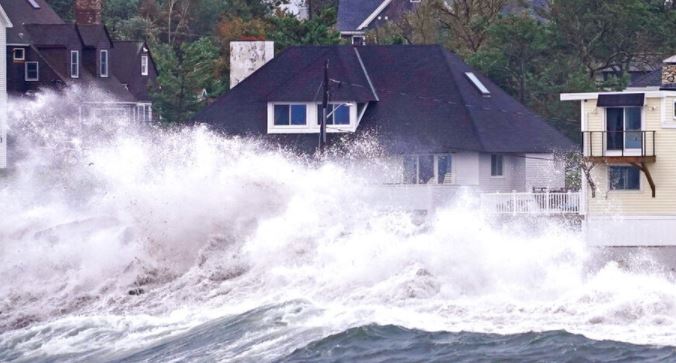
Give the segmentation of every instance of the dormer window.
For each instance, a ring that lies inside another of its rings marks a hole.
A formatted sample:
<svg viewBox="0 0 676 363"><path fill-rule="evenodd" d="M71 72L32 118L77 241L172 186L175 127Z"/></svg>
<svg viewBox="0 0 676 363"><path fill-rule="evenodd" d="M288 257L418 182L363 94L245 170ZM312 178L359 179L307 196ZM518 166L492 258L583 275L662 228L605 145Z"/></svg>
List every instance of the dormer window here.
<svg viewBox="0 0 676 363"><path fill-rule="evenodd" d="M145 55L145 54L141 56L141 75L144 76L148 76L148 61L149 63L148 55Z"/></svg>
<svg viewBox="0 0 676 363"><path fill-rule="evenodd" d="M25 49L23 48L14 48L12 49L13 61L24 61L25 59Z"/></svg>
<svg viewBox="0 0 676 363"><path fill-rule="evenodd" d="M100 71L99 69L100 77L108 77L109 73L108 71L109 65L108 50L101 50L100 53L99 65Z"/></svg>
<svg viewBox="0 0 676 363"><path fill-rule="evenodd" d="M79 78L79 70L80 56L79 51L73 49L70 53L70 77L73 78Z"/></svg>
<svg viewBox="0 0 676 363"><path fill-rule="evenodd" d="M350 125L350 118L349 105L345 104L329 104L327 111L327 125ZM317 108L318 110L318 125L321 124L321 119L323 115L322 105L320 103Z"/></svg>
<svg viewBox="0 0 676 363"><path fill-rule="evenodd" d="M274 125L277 126L302 125L307 125L307 106L303 104L278 104L274 106Z"/></svg>

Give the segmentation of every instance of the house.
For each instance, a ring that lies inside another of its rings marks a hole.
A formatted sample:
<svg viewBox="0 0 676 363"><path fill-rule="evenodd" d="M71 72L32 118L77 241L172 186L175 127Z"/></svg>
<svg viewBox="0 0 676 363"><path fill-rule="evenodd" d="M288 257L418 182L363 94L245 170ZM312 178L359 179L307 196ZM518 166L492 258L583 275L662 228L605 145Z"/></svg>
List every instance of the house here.
<svg viewBox="0 0 676 363"><path fill-rule="evenodd" d="M99 91L86 93L79 106L80 115L84 117L128 117L138 120L149 120L152 116L152 106L147 88L154 86L157 72L147 47L143 42L122 42L113 40L102 22L102 0L75 0L74 5L75 23L65 23L44 0L0 0L9 18L16 26L8 31L6 51L8 92L11 98L29 96L41 89L63 90L73 85Z"/></svg>
<svg viewBox="0 0 676 363"><path fill-rule="evenodd" d="M2 6L0 4L0 169L6 168L7 162L7 128L6 124L7 112L7 90L6 57L1 53L6 50L6 40L7 30L13 26Z"/></svg>
<svg viewBox="0 0 676 363"><path fill-rule="evenodd" d="M263 65L225 94L193 117L196 122L203 122L226 134L257 137L306 153L313 153L318 147L321 94L324 66L328 60L331 89L327 134L327 143L336 145L344 141L369 136L381 146L385 155L378 165L386 165L387 172L382 173L382 184L434 186L451 193L461 187L488 192L530 191L534 188L564 188L564 169L553 157L554 151L574 147L568 139L477 71L466 64L457 56L440 46L347 46L304 46L290 47Z"/></svg>
<svg viewBox="0 0 676 363"><path fill-rule="evenodd" d="M578 93L562 94L561 99L565 101L580 101L580 106L585 166L583 195L586 233L589 241L595 244L615 246L645 246L676 245L676 173L676 55L664 60L660 68L636 80L626 90L619 92Z"/></svg>
<svg viewBox="0 0 676 363"><path fill-rule="evenodd" d="M397 20L420 4L423 0L339 0L337 18L337 29L340 33L342 38L348 40L354 45L360 45L365 43L365 35L367 31L378 27L388 22Z"/></svg>
<svg viewBox="0 0 676 363"><path fill-rule="evenodd" d="M291 0L286 3L280 4L279 7L280 10L285 11L293 15L300 20L307 20L309 17L309 3L308 5L309 0Z"/></svg>

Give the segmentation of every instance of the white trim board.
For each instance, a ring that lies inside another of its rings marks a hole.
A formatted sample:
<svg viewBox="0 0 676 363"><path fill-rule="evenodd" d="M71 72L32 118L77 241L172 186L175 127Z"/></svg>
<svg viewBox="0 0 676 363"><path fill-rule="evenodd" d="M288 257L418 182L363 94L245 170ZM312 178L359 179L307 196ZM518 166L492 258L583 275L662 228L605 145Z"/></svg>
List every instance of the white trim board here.
<svg viewBox="0 0 676 363"><path fill-rule="evenodd" d="M384 0L361 24L357 27L357 31L365 28L370 25L371 22L390 4L392 0Z"/></svg>

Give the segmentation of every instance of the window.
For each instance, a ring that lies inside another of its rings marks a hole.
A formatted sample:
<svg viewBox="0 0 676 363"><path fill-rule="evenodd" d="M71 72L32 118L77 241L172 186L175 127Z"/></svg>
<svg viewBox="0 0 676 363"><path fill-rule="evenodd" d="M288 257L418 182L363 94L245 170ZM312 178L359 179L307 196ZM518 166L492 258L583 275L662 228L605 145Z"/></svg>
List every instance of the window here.
<svg viewBox="0 0 676 363"><path fill-rule="evenodd" d="M496 177L503 176L503 155L493 154L491 156L491 176Z"/></svg>
<svg viewBox="0 0 676 363"><path fill-rule="evenodd" d="M352 45L355 45L360 46L365 44L364 37L365 36L357 35L353 35L352 38Z"/></svg>
<svg viewBox="0 0 676 363"><path fill-rule="evenodd" d="M136 108L136 116L137 121L148 122L148 121L152 121L152 105L150 104L138 104Z"/></svg>
<svg viewBox="0 0 676 363"><path fill-rule="evenodd" d="M38 81L39 79L39 63L37 62L26 62L25 65L25 81Z"/></svg>
<svg viewBox="0 0 676 363"><path fill-rule="evenodd" d="M473 72L466 72L465 74L466 76L479 91L484 97L489 97L491 93Z"/></svg>
<svg viewBox="0 0 676 363"><path fill-rule="evenodd" d="M403 183L408 184L447 184L451 183L451 154L443 154L437 155L427 154L425 155L407 155L403 157Z"/></svg>
<svg viewBox="0 0 676 363"><path fill-rule="evenodd" d="M36 0L28 0L29 4L35 9L40 9L40 5L38 4Z"/></svg>
<svg viewBox="0 0 676 363"><path fill-rule="evenodd" d="M350 117L349 106L345 104L329 104L327 111L327 125L350 125ZM318 103L317 111L318 109L318 115L317 117L318 123L320 126L323 115L322 105Z"/></svg>
<svg viewBox="0 0 676 363"><path fill-rule="evenodd" d="M306 125L306 121L307 117L306 105L274 105L274 125L278 126L299 125Z"/></svg>
<svg viewBox="0 0 676 363"><path fill-rule="evenodd" d="M609 184L610 190L640 190L640 171L638 168L631 166L611 166L608 168L609 174Z"/></svg>
<svg viewBox="0 0 676 363"><path fill-rule="evenodd" d="M15 61L21 61L25 60L25 49L23 48L14 48L12 49L13 59Z"/></svg>
<svg viewBox="0 0 676 363"><path fill-rule="evenodd" d="M101 50L100 53L100 60L99 64L100 70L100 76L103 77L108 77L108 69L109 65L108 50Z"/></svg>
<svg viewBox="0 0 676 363"><path fill-rule="evenodd" d="M638 149L642 148L642 133L641 107L630 107L618 108L614 107L606 109L607 146L607 150Z"/></svg>
<svg viewBox="0 0 676 363"><path fill-rule="evenodd" d="M79 78L79 51L75 50L74 50L70 52L70 74L71 78Z"/></svg>
<svg viewBox="0 0 676 363"><path fill-rule="evenodd" d="M148 60L148 55L142 55L141 58L141 75L143 76L147 76L149 72L148 71L148 64L149 58Z"/></svg>
<svg viewBox="0 0 676 363"><path fill-rule="evenodd" d="M452 169L452 159L450 154L443 155L436 155L437 173L437 184L447 184L451 183Z"/></svg>

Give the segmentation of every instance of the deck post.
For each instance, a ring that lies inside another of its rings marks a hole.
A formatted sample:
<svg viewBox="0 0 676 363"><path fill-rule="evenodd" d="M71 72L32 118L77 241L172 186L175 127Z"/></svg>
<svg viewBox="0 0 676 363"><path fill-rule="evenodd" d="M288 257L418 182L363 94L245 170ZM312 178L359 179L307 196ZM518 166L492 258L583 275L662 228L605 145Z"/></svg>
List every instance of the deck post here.
<svg viewBox="0 0 676 363"><path fill-rule="evenodd" d="M517 212L517 203L516 192L514 189L512 192L512 215L515 216L516 216Z"/></svg>

